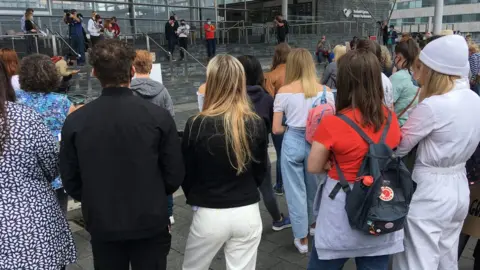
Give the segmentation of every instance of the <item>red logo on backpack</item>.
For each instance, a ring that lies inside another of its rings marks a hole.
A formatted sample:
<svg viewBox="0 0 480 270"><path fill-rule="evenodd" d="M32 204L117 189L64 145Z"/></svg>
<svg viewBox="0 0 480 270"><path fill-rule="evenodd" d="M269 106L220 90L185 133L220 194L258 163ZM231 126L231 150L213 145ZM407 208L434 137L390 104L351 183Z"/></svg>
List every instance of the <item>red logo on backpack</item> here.
<svg viewBox="0 0 480 270"><path fill-rule="evenodd" d="M335 115L335 107L327 102L326 95L326 85L323 88L323 94L312 103L312 106L308 113L308 116L306 126L306 140L312 145L314 135L317 128L320 123L321 119L325 116L330 115ZM320 100L320 104L316 103Z"/></svg>

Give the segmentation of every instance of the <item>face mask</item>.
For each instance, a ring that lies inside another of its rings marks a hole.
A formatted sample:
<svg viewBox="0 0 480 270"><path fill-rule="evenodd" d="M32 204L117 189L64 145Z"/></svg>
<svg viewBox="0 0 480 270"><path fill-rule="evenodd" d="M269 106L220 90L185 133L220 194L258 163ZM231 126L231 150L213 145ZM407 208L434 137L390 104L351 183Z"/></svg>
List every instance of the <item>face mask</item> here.
<svg viewBox="0 0 480 270"><path fill-rule="evenodd" d="M207 25L208 23L210 26L211 22L212 21L207 21Z"/></svg>
<svg viewBox="0 0 480 270"><path fill-rule="evenodd" d="M185 22L182 22L181 25L184 26L185 24Z"/></svg>

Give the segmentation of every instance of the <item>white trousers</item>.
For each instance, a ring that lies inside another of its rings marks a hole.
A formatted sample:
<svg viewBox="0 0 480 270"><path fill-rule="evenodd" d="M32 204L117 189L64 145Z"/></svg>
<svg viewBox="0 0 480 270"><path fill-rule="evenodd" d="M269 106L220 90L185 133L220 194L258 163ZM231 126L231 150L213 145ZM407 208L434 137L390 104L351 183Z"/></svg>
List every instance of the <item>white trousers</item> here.
<svg viewBox="0 0 480 270"><path fill-rule="evenodd" d="M223 209L199 208L194 214L187 241L183 265L183 270L208 270L213 259L222 246L225 244L224 250L227 270L254 270L256 266L257 252L261 237L263 227L258 203L242 207Z"/></svg>
<svg viewBox="0 0 480 270"><path fill-rule="evenodd" d="M417 184L417 188L412 200L405 227L404 251L393 256L393 270L458 270L458 243L461 230L468 211L469 201L469 188L465 173L465 164L447 168L414 168L413 178Z"/></svg>

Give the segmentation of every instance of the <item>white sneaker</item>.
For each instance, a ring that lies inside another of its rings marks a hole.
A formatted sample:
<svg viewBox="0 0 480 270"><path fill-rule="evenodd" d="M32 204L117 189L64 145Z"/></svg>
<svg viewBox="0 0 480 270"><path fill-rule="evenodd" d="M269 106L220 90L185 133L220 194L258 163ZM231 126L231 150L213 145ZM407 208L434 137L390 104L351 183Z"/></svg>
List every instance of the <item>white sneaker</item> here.
<svg viewBox="0 0 480 270"><path fill-rule="evenodd" d="M301 254L305 254L308 253L308 245L302 245L300 239L295 238L294 240L294 244L297 249Z"/></svg>
<svg viewBox="0 0 480 270"><path fill-rule="evenodd" d="M174 217L172 216L169 217L170 223L172 226L175 222Z"/></svg>
<svg viewBox="0 0 480 270"><path fill-rule="evenodd" d="M315 228L310 227L309 232L310 236L315 236Z"/></svg>

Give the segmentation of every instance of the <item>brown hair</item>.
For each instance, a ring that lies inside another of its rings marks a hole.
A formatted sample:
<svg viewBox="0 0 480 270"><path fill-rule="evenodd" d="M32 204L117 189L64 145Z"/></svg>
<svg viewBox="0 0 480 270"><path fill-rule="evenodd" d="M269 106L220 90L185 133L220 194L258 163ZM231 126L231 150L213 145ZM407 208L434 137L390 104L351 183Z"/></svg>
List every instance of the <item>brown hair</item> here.
<svg viewBox="0 0 480 270"><path fill-rule="evenodd" d="M420 51L419 47L415 41L410 37L401 40L395 47L395 54L400 54L404 57L405 61L403 63L401 68L410 70L414 64L415 61L419 55Z"/></svg>
<svg viewBox="0 0 480 270"><path fill-rule="evenodd" d="M280 44L275 46L275 50L272 63L272 67L271 69L272 71L277 68L277 66L281 64L285 64L287 62L287 58L291 50L290 46L286 43L282 43Z"/></svg>
<svg viewBox="0 0 480 270"><path fill-rule="evenodd" d="M137 49L135 58L133 64L135 68L135 71L140 74L148 74L151 72L153 63L152 55L148 51L144 50L138 50Z"/></svg>
<svg viewBox="0 0 480 270"><path fill-rule="evenodd" d="M17 74L18 72L19 65L19 61L17 53L13 50L8 48L3 48L1 49L0 50L0 59L3 60L4 64L5 64L7 73L9 77L13 77L12 76Z"/></svg>
<svg viewBox="0 0 480 270"><path fill-rule="evenodd" d="M111 19L105 19L104 22L104 27L108 29L110 28L112 23Z"/></svg>
<svg viewBox="0 0 480 270"><path fill-rule="evenodd" d="M108 39L99 42L91 51L89 63L93 66L95 75L100 81L103 87L117 87L124 84L128 84L132 78L132 67L135 56L135 52L133 48L125 42L117 39Z"/></svg>
<svg viewBox="0 0 480 270"><path fill-rule="evenodd" d="M47 55L39 54L33 54L23 58L20 65L19 75L19 79L20 85L22 90L31 92L35 92L48 93L53 91L57 89L60 83L60 78L57 72L55 65L52 61Z"/></svg>
<svg viewBox="0 0 480 270"><path fill-rule="evenodd" d="M381 69L380 63L375 55L369 51L364 49L358 49L347 52L338 62L336 108L338 113L345 109L357 109L361 112L362 126L366 127L370 126L374 128L375 132L379 131L385 120L384 107L383 103L384 93L382 86Z"/></svg>
<svg viewBox="0 0 480 270"><path fill-rule="evenodd" d="M371 40L365 40L365 39L359 41L356 47L356 49L364 49L374 54L377 58L380 63L382 62L381 49L380 45L378 43Z"/></svg>

